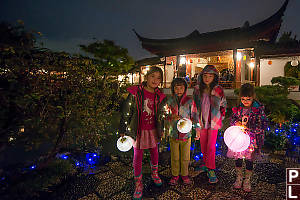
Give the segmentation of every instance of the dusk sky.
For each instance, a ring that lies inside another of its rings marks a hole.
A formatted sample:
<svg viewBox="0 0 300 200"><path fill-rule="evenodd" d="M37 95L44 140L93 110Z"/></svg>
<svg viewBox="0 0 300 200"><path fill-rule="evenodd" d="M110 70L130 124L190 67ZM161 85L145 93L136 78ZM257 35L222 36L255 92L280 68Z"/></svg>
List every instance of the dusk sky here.
<svg viewBox="0 0 300 200"><path fill-rule="evenodd" d="M15 24L18 19L23 20L26 29L39 31L43 34L42 39L45 47L58 51L64 51L72 53L80 53L78 46L80 44L87 44L94 41L93 38L100 40L106 39L115 41L117 45L127 48L131 56L135 59L139 59L153 56L141 47L140 43L132 30L133 28L143 37L162 39L180 37L184 37L196 29L201 33L231 28L241 27L247 19L252 25L261 21L274 14L281 6L285 0L175 0L91 0L0 0L0 21L4 21ZM290 0L290 1L284 16L280 34L286 31L290 31L300 39L300 22L299 18L300 6L300 0Z"/></svg>

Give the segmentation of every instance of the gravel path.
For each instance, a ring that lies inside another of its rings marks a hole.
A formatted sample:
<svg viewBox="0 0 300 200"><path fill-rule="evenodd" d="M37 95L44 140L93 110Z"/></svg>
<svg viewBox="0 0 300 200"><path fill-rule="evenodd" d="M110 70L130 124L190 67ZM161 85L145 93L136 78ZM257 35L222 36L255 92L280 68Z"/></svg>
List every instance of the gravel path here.
<svg viewBox="0 0 300 200"><path fill-rule="evenodd" d="M215 184L209 184L207 174L194 171L194 167L200 164L197 162L192 162L190 168L190 175L193 180L193 185L186 186L181 183L175 186L168 185L171 175L169 162L162 160L159 169L159 174L163 181L162 187L157 187L152 183L150 175L150 169L149 162L143 163L143 176L144 192L143 199L163 200L170 199L174 200L203 199L224 199L232 200L253 199L257 200L262 199L267 200L278 199L285 199L285 167L300 167L299 164L285 162L280 159L267 159L261 163L256 163L252 180L253 191L249 193L231 187L235 180L234 161L219 155L216 158L217 169L216 172L219 182ZM108 163L93 174L85 175L69 182L66 186L55 192L55 199L73 200L97 200L101 199L120 200L132 199L132 194L134 190L134 186L132 168L130 159L118 159Z"/></svg>

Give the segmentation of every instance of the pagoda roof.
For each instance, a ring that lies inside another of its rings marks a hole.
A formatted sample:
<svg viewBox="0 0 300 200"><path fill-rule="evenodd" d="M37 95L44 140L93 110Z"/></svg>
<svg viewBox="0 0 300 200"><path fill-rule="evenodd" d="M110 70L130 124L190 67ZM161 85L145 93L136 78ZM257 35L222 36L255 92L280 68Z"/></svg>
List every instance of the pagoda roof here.
<svg viewBox="0 0 300 200"><path fill-rule="evenodd" d="M149 57L151 58L146 58L136 61L136 65L138 66L151 65L163 64L164 62L159 58L161 57Z"/></svg>
<svg viewBox="0 0 300 200"><path fill-rule="evenodd" d="M267 58L274 58L279 57L279 58L283 57L287 57L300 56L300 45L291 47L286 47L278 45L271 45L267 47L260 47L256 49L256 54L260 56L258 57L262 59Z"/></svg>
<svg viewBox="0 0 300 200"><path fill-rule="evenodd" d="M133 30L138 38L141 42L143 48L156 55L161 56L169 56L187 54L192 54L208 52L221 51L233 49L238 48L247 48L256 47L261 41L269 43L274 43L278 35L281 25L283 16L289 1L290 0L285 0L285 1L281 8L274 14L268 18L254 25L250 26L248 21L241 27L216 31L212 32L200 33L196 30L184 37L179 38L167 39L152 39L143 37L134 30Z"/></svg>
<svg viewBox="0 0 300 200"><path fill-rule="evenodd" d="M140 67L142 66L151 65L155 65L164 64L164 60L163 62L160 57L148 57L150 58L146 58L136 61L135 64L128 72L132 73L140 71Z"/></svg>

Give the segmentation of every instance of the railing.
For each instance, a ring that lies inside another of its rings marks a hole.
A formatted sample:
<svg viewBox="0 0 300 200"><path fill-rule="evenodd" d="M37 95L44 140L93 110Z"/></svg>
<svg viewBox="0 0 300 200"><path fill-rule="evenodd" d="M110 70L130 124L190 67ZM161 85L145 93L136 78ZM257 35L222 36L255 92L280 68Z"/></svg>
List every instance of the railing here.
<svg viewBox="0 0 300 200"><path fill-rule="evenodd" d="M256 82L254 81L246 81L242 82L238 81L237 82L231 81L219 81L219 84L225 89L233 89L240 88L242 84L249 83L255 86L256 84Z"/></svg>
<svg viewBox="0 0 300 200"><path fill-rule="evenodd" d="M233 89L240 88L241 85L245 83L250 83L254 85L255 87L256 83L255 81L245 81L242 83L243 82L227 81L219 81L219 85L220 85L225 89ZM167 82L165 83L163 82L161 86L163 88L170 88L171 86L171 82ZM193 88L196 84L196 82L190 82L188 86L189 88Z"/></svg>
<svg viewBox="0 0 300 200"><path fill-rule="evenodd" d="M219 81L219 85L220 85L225 89L234 89L235 87L234 88L235 85L233 81Z"/></svg>

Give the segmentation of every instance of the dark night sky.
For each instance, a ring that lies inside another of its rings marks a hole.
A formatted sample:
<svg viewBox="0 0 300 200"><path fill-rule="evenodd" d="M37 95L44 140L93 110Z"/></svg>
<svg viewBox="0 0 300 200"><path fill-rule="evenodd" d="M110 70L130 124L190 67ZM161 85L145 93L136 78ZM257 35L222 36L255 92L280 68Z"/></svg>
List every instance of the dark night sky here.
<svg viewBox="0 0 300 200"><path fill-rule="evenodd" d="M247 19L252 25L261 21L267 18L276 12L285 0L175 0L92 0L0 0L0 21L6 21L14 24L19 19L23 20L27 29L43 32L42 39L45 47L55 50L73 53L79 53L78 44L87 44L95 38L99 40L107 39L115 41L119 45L128 49L130 55L137 59L153 56L141 47L140 43L133 32L133 27L140 34L145 37L154 38L166 38L183 37L190 33L196 29L201 33L242 26ZM281 33L285 31L291 31L298 36L297 39L300 39L300 22L298 14L300 11L300 0L291 0L285 13L281 29Z"/></svg>

